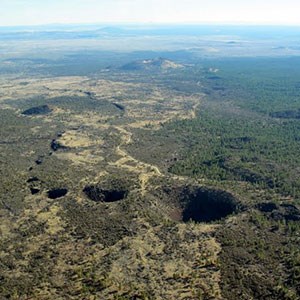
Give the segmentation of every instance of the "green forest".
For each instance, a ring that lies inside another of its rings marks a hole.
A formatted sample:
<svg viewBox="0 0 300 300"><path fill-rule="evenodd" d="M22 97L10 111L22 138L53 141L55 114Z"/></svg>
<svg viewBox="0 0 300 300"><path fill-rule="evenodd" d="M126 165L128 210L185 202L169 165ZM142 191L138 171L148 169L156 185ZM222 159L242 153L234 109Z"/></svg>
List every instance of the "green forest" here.
<svg viewBox="0 0 300 300"><path fill-rule="evenodd" d="M205 99L198 110L197 118L190 120L179 120L168 123L159 134L166 135L171 132L185 145L180 158L168 170L173 173L199 178L203 177L219 181L226 180L233 180L246 181L263 188L272 189L286 196L300 197L299 165L300 161L300 119L296 116L300 106L300 60L294 58L276 59L243 59L224 61L214 64L214 68L219 69L217 75L211 75L207 70L205 74L205 66L202 70L204 83Z"/></svg>

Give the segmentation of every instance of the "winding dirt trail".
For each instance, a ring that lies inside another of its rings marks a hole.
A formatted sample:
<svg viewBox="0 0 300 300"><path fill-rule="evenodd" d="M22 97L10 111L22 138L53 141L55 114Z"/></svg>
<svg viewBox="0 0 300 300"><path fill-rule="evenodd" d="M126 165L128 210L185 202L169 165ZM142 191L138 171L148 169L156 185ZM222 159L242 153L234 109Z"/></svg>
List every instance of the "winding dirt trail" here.
<svg viewBox="0 0 300 300"><path fill-rule="evenodd" d="M146 191L147 184L150 178L156 176L162 176L162 174L158 167L154 165L142 162L136 159L127 153L122 147L129 145L132 141L132 133L127 130L123 127L117 126L113 127L118 130L121 134L121 142L116 148L116 154L122 157L114 162L109 164L122 168L124 168L134 173L140 174L139 175L140 189L143 196Z"/></svg>
<svg viewBox="0 0 300 300"><path fill-rule="evenodd" d="M121 136L121 140L120 144L116 148L115 153L122 158L114 162L108 163L111 165L126 169L134 173L140 174L139 175L140 190L142 195L145 195L148 182L152 177L159 176L163 176L163 175L158 167L152 164L146 163L139 160L135 158L125 151L123 147L129 145L132 141L132 132L125 129L125 125L123 126L114 126L112 127L119 131ZM196 103L192 108L187 115L190 120L196 117L196 111L200 103ZM181 176L174 175L174 178L181 180L185 180L185 177ZM159 122L163 123L167 121L162 119Z"/></svg>

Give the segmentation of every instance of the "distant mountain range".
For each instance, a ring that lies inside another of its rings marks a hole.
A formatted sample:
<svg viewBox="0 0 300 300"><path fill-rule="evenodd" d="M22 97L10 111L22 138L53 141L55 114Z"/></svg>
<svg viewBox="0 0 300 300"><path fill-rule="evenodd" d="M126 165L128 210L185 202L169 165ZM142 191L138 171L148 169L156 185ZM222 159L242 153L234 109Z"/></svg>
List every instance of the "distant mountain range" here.
<svg viewBox="0 0 300 300"><path fill-rule="evenodd" d="M25 40L48 39L97 39L109 36L117 37L121 36L125 37L142 36L178 36L182 37L193 36L216 36L236 38L241 37L248 38L263 39L276 37L299 37L300 26L289 27L283 26L245 26L223 25L182 25L178 24L168 25L144 25L138 24L127 25L123 24L117 25L92 24L88 25L80 24L53 24L51 25L29 26L16 26L6 27L0 26L0 40L7 40L18 39Z"/></svg>

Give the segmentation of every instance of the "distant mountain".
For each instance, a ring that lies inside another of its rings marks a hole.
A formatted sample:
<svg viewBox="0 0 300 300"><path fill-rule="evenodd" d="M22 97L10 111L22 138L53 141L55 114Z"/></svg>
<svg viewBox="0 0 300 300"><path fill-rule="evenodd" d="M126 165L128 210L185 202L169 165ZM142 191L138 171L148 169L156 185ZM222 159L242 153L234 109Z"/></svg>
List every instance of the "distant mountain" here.
<svg viewBox="0 0 300 300"><path fill-rule="evenodd" d="M156 58L152 59L149 59L133 61L133 62L126 64L121 67L121 70L131 71L144 70L161 70L174 69L181 68L185 67L181 64L176 63L173 61L167 59L161 58Z"/></svg>

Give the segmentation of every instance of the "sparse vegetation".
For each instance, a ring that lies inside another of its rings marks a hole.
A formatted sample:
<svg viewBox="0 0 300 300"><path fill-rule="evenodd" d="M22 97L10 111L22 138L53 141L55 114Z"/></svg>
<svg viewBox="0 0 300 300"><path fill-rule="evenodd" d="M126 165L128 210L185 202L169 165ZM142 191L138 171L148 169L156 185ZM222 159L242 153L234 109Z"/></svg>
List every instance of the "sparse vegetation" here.
<svg viewBox="0 0 300 300"><path fill-rule="evenodd" d="M299 203L300 194L299 151L300 147L299 90L299 58L272 58L201 59L198 50L192 51L118 53L91 52L84 58L82 52L62 57L58 53L57 61L21 58L0 62L5 68L1 70L0 121L0 237L0 299L61 299L67 296L71 299L283 299L293 300L300 298Z"/></svg>

